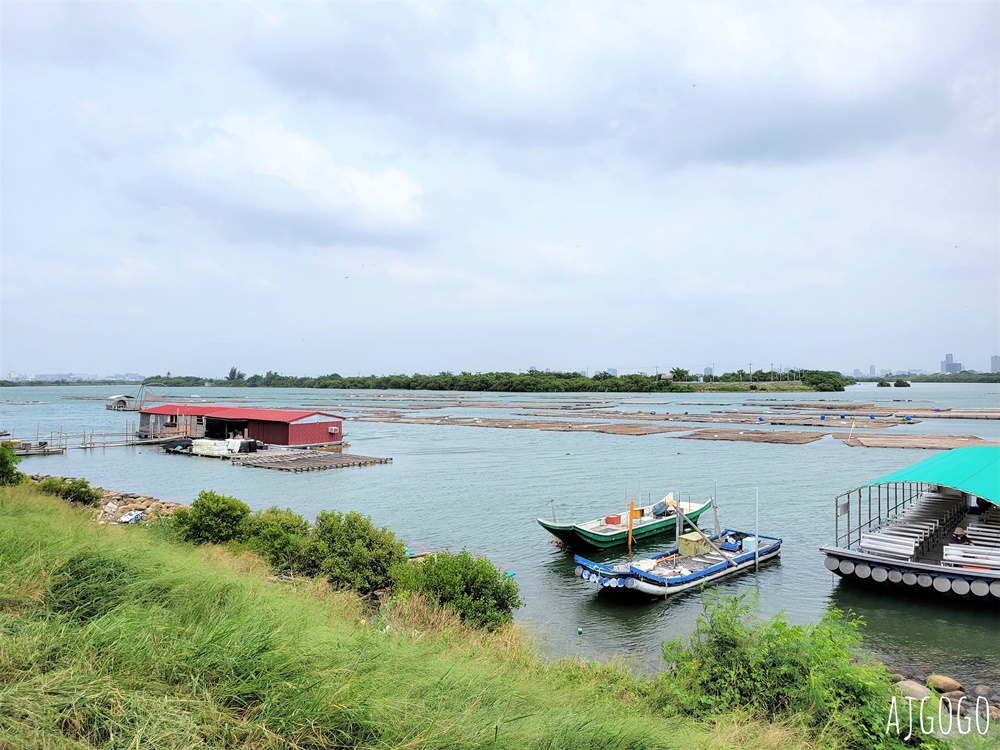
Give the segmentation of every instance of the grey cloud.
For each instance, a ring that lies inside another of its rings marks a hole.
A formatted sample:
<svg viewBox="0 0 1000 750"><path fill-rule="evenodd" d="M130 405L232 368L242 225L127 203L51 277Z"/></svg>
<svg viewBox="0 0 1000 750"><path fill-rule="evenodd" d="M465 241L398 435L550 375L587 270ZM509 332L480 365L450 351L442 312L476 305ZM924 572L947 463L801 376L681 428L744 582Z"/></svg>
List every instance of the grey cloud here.
<svg viewBox="0 0 1000 750"><path fill-rule="evenodd" d="M699 161L732 163L804 161L863 151L945 130L961 111L948 88L965 71L996 59L996 37L982 30L972 34L944 33L932 64L906 59L862 90L836 94L807 79L787 60L768 73L717 75L695 80L674 51L643 46L602 56L597 49L580 59L570 78L538 96L496 87L488 98L470 87L500 83L479 80L462 68L478 45L487 43L498 25L492 9L446 5L431 19L410 7L384 7L323 10L315 24L337 29L335 34L279 35L247 51L251 60L273 85L310 97L390 113L404 130L417 127L421 135L407 134L407 138L442 138L446 134L514 149L562 149L616 144L634 156L673 166ZM996 8L981 12L984 21L997 18Z"/></svg>

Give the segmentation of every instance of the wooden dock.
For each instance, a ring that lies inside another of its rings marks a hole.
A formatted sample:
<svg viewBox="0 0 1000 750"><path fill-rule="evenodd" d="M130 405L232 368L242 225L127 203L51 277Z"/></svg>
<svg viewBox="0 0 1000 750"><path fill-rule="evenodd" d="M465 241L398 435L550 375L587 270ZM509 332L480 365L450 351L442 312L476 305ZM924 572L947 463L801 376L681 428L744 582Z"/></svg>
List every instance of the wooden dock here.
<svg viewBox="0 0 1000 750"><path fill-rule="evenodd" d="M276 453L265 452L261 453L233 454L230 458L233 465L293 472L301 472L353 467L360 467L390 463L392 458L371 457L316 450L289 450Z"/></svg>

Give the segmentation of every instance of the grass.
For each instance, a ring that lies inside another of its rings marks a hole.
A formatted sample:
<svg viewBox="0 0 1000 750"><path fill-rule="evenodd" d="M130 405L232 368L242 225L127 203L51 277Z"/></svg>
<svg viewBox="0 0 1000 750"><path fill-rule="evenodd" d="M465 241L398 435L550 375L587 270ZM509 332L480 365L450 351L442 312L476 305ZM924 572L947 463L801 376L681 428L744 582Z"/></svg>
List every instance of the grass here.
<svg viewBox="0 0 1000 750"><path fill-rule="evenodd" d="M680 717L666 718L649 708L644 681L618 666L582 662L542 663L514 625L489 633L464 626L453 614L411 597L387 602L375 616L354 596L312 581L296 585L275 581L257 556L169 543L141 528L99 527L65 503L24 486L0 489L0 748L309 748L753 748L759 750L811 747L805 735L779 723L763 723L735 713L707 722Z"/></svg>

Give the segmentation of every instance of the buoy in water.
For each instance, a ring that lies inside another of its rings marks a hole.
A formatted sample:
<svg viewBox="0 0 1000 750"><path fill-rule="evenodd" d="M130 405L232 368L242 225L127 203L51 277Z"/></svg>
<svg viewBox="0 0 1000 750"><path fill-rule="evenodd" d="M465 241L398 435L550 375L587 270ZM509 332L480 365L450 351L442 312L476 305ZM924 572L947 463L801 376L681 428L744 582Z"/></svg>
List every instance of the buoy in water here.
<svg viewBox="0 0 1000 750"><path fill-rule="evenodd" d="M582 627L578 627L577 631L578 633L578 634L582 635L583 631Z"/></svg>

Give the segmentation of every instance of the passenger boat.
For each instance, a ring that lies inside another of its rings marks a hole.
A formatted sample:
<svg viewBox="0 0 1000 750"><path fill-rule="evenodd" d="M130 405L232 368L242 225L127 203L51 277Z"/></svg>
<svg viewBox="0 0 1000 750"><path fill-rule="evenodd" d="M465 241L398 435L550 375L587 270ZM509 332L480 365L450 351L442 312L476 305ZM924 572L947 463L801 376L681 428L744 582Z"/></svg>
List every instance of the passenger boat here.
<svg viewBox="0 0 1000 750"><path fill-rule="evenodd" d="M902 591L947 593L985 602L1000 600L1000 446L972 446L946 451L904 469L872 481L834 499L834 543L820 548L827 569L846 580L890 586ZM963 538L954 534L957 527L967 530Z"/></svg>
<svg viewBox="0 0 1000 750"><path fill-rule="evenodd" d="M677 546L645 559L604 564L594 562L578 555L574 559L577 564L575 574L603 589L617 589L654 596L666 597L708 584L725 577L750 571L760 563L780 556L781 539L727 529L709 537L699 530L682 536Z"/></svg>
<svg viewBox="0 0 1000 750"><path fill-rule="evenodd" d="M538 518L538 523L563 543L574 550L601 550L627 545L629 533L629 510L622 513L613 513L593 520L580 523L561 523ZM701 504L677 500L670 493L661 500L653 504L634 508L632 512L631 534L633 542L644 540L675 532L677 516L676 509L679 504L682 513L689 521L694 522L711 507L711 499Z"/></svg>

